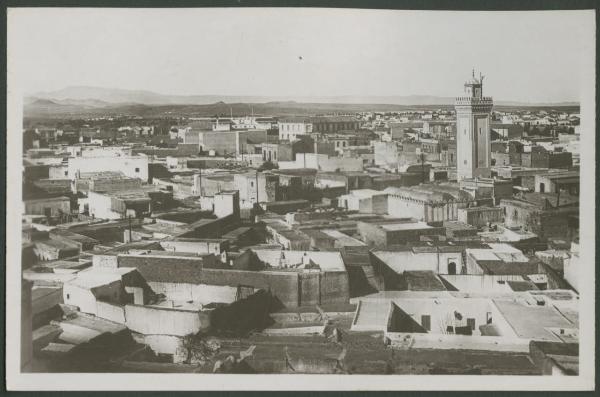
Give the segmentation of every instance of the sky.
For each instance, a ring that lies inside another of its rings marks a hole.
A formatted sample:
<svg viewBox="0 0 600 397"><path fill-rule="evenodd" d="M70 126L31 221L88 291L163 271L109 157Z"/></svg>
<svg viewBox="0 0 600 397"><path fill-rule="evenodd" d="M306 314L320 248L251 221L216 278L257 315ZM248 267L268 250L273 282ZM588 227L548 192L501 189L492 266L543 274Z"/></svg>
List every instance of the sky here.
<svg viewBox="0 0 600 397"><path fill-rule="evenodd" d="M584 57L594 53L594 11L486 12L302 9L21 9L8 9L8 39L9 77L19 81L25 93L56 90L69 86L91 86L148 90L165 94L199 95L332 96L461 95L463 82L470 77L473 67L485 75L484 93L500 100L535 102L578 101L583 81L583 68L589 66Z"/></svg>

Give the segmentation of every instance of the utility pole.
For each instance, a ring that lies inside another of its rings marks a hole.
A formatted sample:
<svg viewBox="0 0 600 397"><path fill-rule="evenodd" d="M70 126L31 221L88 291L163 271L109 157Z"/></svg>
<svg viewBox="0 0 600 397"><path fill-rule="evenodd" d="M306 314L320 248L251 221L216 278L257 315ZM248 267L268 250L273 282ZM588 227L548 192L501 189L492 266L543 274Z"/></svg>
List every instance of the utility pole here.
<svg viewBox="0 0 600 397"><path fill-rule="evenodd" d="M129 242L133 241L132 240L132 232L131 219L131 215L128 215L128 220L129 236Z"/></svg>
<svg viewBox="0 0 600 397"><path fill-rule="evenodd" d="M426 182L425 181L425 177L424 164L424 155L422 152L420 155L421 159L422 177L422 183Z"/></svg>
<svg viewBox="0 0 600 397"><path fill-rule="evenodd" d="M201 197L202 195L202 165L200 162L199 167L198 184L198 193Z"/></svg>
<svg viewBox="0 0 600 397"><path fill-rule="evenodd" d="M425 181L424 161L424 153L423 153L421 148L418 148L417 147L416 152L421 163L421 183L424 183Z"/></svg>
<svg viewBox="0 0 600 397"><path fill-rule="evenodd" d="M258 174L259 176L259 171L257 170L255 175L256 179L256 202L258 205L259 201L259 181Z"/></svg>

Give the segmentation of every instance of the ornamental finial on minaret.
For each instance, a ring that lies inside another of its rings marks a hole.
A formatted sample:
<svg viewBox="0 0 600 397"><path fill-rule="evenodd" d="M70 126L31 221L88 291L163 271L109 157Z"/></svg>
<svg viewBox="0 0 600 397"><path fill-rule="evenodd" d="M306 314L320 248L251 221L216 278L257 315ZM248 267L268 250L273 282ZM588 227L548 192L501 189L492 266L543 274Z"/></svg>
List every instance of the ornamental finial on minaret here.
<svg viewBox="0 0 600 397"><path fill-rule="evenodd" d="M472 71L472 77L471 79L466 81L465 84L465 86L469 85L473 86L474 85L481 85L483 80L483 76L484 77L480 72L479 78L477 78L475 72L475 68L473 68Z"/></svg>

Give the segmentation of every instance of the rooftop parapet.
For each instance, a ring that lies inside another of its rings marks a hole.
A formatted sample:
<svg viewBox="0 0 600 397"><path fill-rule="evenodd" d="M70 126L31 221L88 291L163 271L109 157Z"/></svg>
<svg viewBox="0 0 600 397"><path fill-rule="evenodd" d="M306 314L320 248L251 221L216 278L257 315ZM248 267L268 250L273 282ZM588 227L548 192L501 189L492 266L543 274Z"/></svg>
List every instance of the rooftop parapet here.
<svg viewBox="0 0 600 397"><path fill-rule="evenodd" d="M456 105L462 105L481 104L483 105L487 104L492 105L493 103L492 97L480 97L482 98L467 96L463 96L459 97L456 97L455 102Z"/></svg>

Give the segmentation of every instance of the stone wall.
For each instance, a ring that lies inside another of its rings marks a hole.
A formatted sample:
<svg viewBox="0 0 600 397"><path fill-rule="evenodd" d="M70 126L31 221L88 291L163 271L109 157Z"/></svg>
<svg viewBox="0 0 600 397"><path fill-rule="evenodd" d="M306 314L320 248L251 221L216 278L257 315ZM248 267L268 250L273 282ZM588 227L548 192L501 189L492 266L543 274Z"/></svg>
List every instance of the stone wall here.
<svg viewBox="0 0 600 397"><path fill-rule="evenodd" d="M184 336L190 334L195 334L200 331L209 328L210 324L209 314L196 311L179 310L171 308L162 308L146 306L130 305L125 305L125 313L126 325L131 331L147 334L160 334L180 336Z"/></svg>
<svg viewBox="0 0 600 397"><path fill-rule="evenodd" d="M118 255L118 267L135 267L148 282L198 283L202 282L202 270L204 262L212 256L198 257L176 257L162 256L140 255Z"/></svg>
<svg viewBox="0 0 600 397"><path fill-rule="evenodd" d="M202 273L203 283L215 285L242 286L250 286L256 289L263 289L270 292L283 306L296 307L299 305L298 289L298 277L296 272L268 272L246 271L238 271L214 269L205 269Z"/></svg>
<svg viewBox="0 0 600 397"><path fill-rule="evenodd" d="M237 335L244 335L253 330L261 330L269 324L270 320L268 315L271 309L272 301L272 296L266 291L260 290L244 299L234 302L227 306L217 308L210 313L210 320L211 326L214 331L221 332L233 333Z"/></svg>
<svg viewBox="0 0 600 397"><path fill-rule="evenodd" d="M235 301L237 288L233 286L224 286L201 284L178 283L160 282L150 282L149 285L154 292L165 295L169 299L179 301L197 301L204 304L213 302L224 303L230 303Z"/></svg>
<svg viewBox="0 0 600 397"><path fill-rule="evenodd" d="M47 215L46 211L49 211L49 215L53 217L62 214L70 214L70 199L66 197L60 198L55 198L44 200L30 200L24 201L24 208L26 214L37 215Z"/></svg>
<svg viewBox="0 0 600 397"><path fill-rule="evenodd" d="M479 207L475 209L462 208L458 210L458 221L477 227L481 227L485 226L489 222L502 222L504 218L504 211L502 208L492 207Z"/></svg>
<svg viewBox="0 0 600 397"><path fill-rule="evenodd" d="M96 304L97 311L96 316L115 322L122 324L125 324L126 321L125 316L125 307L123 306L101 301L97 301Z"/></svg>

